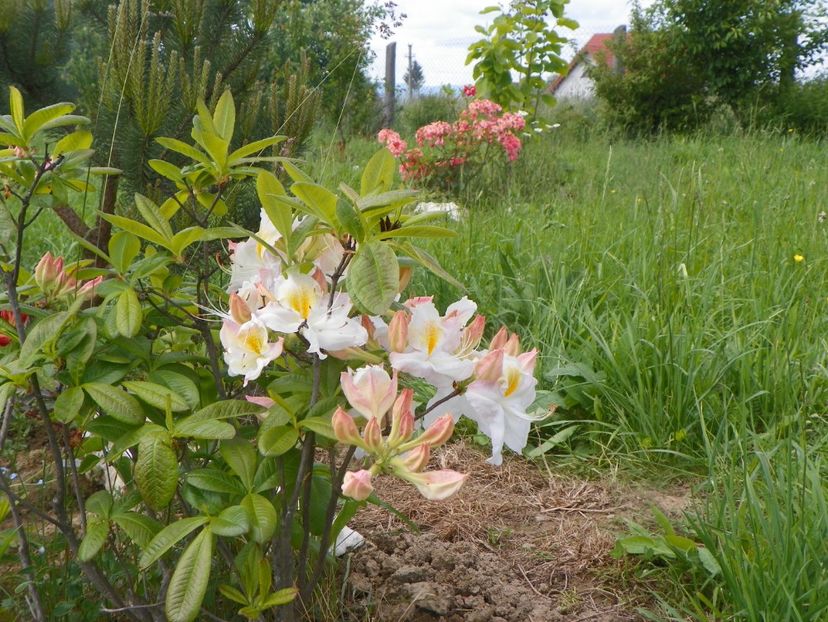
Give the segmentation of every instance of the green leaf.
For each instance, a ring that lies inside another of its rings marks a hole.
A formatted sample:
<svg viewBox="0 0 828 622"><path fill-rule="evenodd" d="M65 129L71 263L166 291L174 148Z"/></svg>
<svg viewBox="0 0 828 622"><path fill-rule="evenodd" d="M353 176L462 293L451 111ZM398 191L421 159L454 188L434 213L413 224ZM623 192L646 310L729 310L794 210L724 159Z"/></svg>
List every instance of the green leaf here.
<svg viewBox="0 0 828 622"><path fill-rule="evenodd" d="M291 587L289 588L284 588L276 592L272 593L264 600L260 606L263 609L284 605L292 602L298 594L298 589Z"/></svg>
<svg viewBox="0 0 828 622"><path fill-rule="evenodd" d="M184 179L179 168L173 164L164 160L152 159L148 161L149 166L155 171L164 177L178 184L184 184ZM161 210L163 216L163 207Z"/></svg>
<svg viewBox="0 0 828 622"><path fill-rule="evenodd" d="M245 489L250 490L252 487L255 474L257 461L256 451L247 441L239 439L227 441L222 441L220 448L221 456L243 483Z"/></svg>
<svg viewBox="0 0 828 622"><path fill-rule="evenodd" d="M141 305L136 292L131 288L127 288L120 293L115 308L115 325L119 333L125 337L130 338L137 336L140 331L143 319L143 313Z"/></svg>
<svg viewBox="0 0 828 622"><path fill-rule="evenodd" d="M172 447L172 440L168 434L160 432L144 435L138 445L138 458L135 465L134 475L136 484L141 495L147 505L152 509L161 510L168 506L175 493L178 481L178 462L175 452Z"/></svg>
<svg viewBox="0 0 828 622"><path fill-rule="evenodd" d="M335 226L338 222L336 216L337 199L336 195L320 185L308 182L296 182L291 187L291 192L303 202L312 212L316 216L322 221L330 225Z"/></svg>
<svg viewBox="0 0 828 622"><path fill-rule="evenodd" d="M146 548L156 534L158 534L161 528L161 524L154 519L134 511L124 511L126 512L117 513L112 516L112 521L125 532L128 537L137 545L142 549Z"/></svg>
<svg viewBox="0 0 828 622"><path fill-rule="evenodd" d="M196 529L208 522L209 518L205 516L197 516L188 518L181 519L168 525L155 535L145 548L139 560L139 566L141 570L145 570L152 564L159 559L171 548L182 539Z"/></svg>
<svg viewBox="0 0 828 622"><path fill-rule="evenodd" d="M127 231L118 231L111 236L108 247L109 252L110 262L117 271L121 274L125 274L135 258L139 253L141 247L140 241L136 236Z"/></svg>
<svg viewBox="0 0 828 622"><path fill-rule="evenodd" d="M243 146L233 152L228 156L229 162L231 166L238 160L249 156L255 153L260 152L269 147L285 140L286 136L271 136L271 137L258 140Z"/></svg>
<svg viewBox="0 0 828 622"><path fill-rule="evenodd" d="M165 612L170 622L192 622L198 615L208 586L211 569L213 546L213 535L208 526L204 528L193 540L181 555L171 579L167 591L165 605Z"/></svg>
<svg viewBox="0 0 828 622"><path fill-rule="evenodd" d="M160 384L144 381L124 381L122 384L126 389L148 404L163 411L169 406L173 412L181 412L188 411L190 408L184 399L168 388Z"/></svg>
<svg viewBox="0 0 828 622"><path fill-rule="evenodd" d="M360 193L363 196L373 193L389 191L393 182L396 165L394 157L387 148L383 148L374 154L366 165L361 178Z"/></svg>
<svg viewBox="0 0 828 622"><path fill-rule="evenodd" d="M165 239L169 239L173 237L173 232L169 223L161 213L159 207L152 201L149 198L137 193L134 195L136 207L144 220L150 227Z"/></svg>
<svg viewBox="0 0 828 622"><path fill-rule="evenodd" d="M102 518L109 518L114 502L112 494L104 490L93 493L85 502L87 512L91 512Z"/></svg>
<svg viewBox="0 0 828 622"><path fill-rule="evenodd" d="M443 227L426 225L415 225L411 226L406 226L380 233L378 239L387 239L397 237L437 238L457 237L457 233L449 229Z"/></svg>
<svg viewBox="0 0 828 622"><path fill-rule="evenodd" d="M180 372L172 368L164 367L150 373L149 380L159 383L166 386L185 400L190 408L194 409L198 407L201 399L200 390L190 372L189 368L183 367Z"/></svg>
<svg viewBox="0 0 828 622"><path fill-rule="evenodd" d="M266 214L278 232L286 239L291 236L293 222L293 211L289 203L282 200L286 195L284 187L272 173L264 171L257 176L256 187L259 200Z"/></svg>
<svg viewBox="0 0 828 622"><path fill-rule="evenodd" d="M206 468L202 469L196 469L187 473L186 478L188 484L202 490L213 492L229 494L244 494L246 490L239 480L233 476L225 472L215 468Z"/></svg>
<svg viewBox="0 0 828 622"><path fill-rule="evenodd" d="M120 216L100 213L100 216L112 224L119 228L133 233L143 239L157 245L167 248L171 240L164 237L153 229L135 220Z"/></svg>
<svg viewBox="0 0 828 622"><path fill-rule="evenodd" d="M145 414L138 401L133 397L121 389L102 383L91 382L82 385L83 389L104 413L121 422L132 425L137 425L143 423L145 419Z"/></svg>
<svg viewBox="0 0 828 622"><path fill-rule="evenodd" d="M184 250L194 243L204 239L205 229L199 226L193 226L184 229L175 234L172 239L169 246L172 253L177 256L181 256Z"/></svg>
<svg viewBox="0 0 828 622"><path fill-rule="evenodd" d="M234 132L236 115L236 110L231 91L228 89L224 91L217 103L213 119L215 130L228 143L232 140Z"/></svg>
<svg viewBox="0 0 828 622"><path fill-rule="evenodd" d="M465 286L445 270L434 257L422 249L418 248L407 242L397 242L398 247L412 259L440 278L452 285L461 290L465 290Z"/></svg>
<svg viewBox="0 0 828 622"><path fill-rule="evenodd" d="M531 458L536 458L546 453L554 447L566 442L574 433L579 427L578 425L571 425L561 430L545 441L539 446L525 452L526 457Z"/></svg>
<svg viewBox="0 0 828 622"><path fill-rule="evenodd" d="M259 414L264 413L264 408L257 404L243 400L224 400L212 404L196 412L192 418L198 417L204 420L213 419L226 419Z"/></svg>
<svg viewBox="0 0 828 622"><path fill-rule="evenodd" d="M706 547L699 547L697 551L699 559L704 567L712 577L721 574L721 568L718 562L711 552Z"/></svg>
<svg viewBox="0 0 828 622"><path fill-rule="evenodd" d="M61 393L55 401L53 411L54 419L65 424L70 422L79 414L85 398L83 390L79 387L70 387Z"/></svg>
<svg viewBox="0 0 828 622"><path fill-rule="evenodd" d="M19 134L22 136L24 132L24 105L22 96L19 90L13 86L9 86L10 98L9 102L11 115Z"/></svg>
<svg viewBox="0 0 828 622"><path fill-rule="evenodd" d="M107 519L103 518L97 518L87 522L86 534L80 544L78 551L78 559L83 562L91 560L99 551L105 542L109 531L109 523Z"/></svg>
<svg viewBox="0 0 828 622"><path fill-rule="evenodd" d="M93 136L90 131L82 130L78 130L67 135L60 139L55 145L52 152L53 157L65 154L72 151L85 150L91 147L93 140Z"/></svg>
<svg viewBox="0 0 828 622"><path fill-rule="evenodd" d="M279 456L284 454L295 446L299 438L299 432L292 426L278 426L262 430L258 437L258 447L261 454L265 456Z"/></svg>
<svg viewBox="0 0 828 622"><path fill-rule="evenodd" d="M35 111L25 119L22 130L22 134L27 143L40 130L43 125L60 117L69 114L75 110L75 104L63 102L50 105Z"/></svg>
<svg viewBox="0 0 828 622"><path fill-rule="evenodd" d="M188 437L197 439L212 440L233 439L236 434L236 429L229 423L222 421L212 420L202 421L198 420L194 421L189 417L175 424L173 437Z"/></svg>
<svg viewBox="0 0 828 622"><path fill-rule="evenodd" d="M11 382L7 382L7 383L0 385L0 412L4 412L8 402L12 397L15 393L15 385Z"/></svg>
<svg viewBox="0 0 828 622"><path fill-rule="evenodd" d="M30 365L36 357L48 343L53 342L59 337L62 327L69 318L68 312L59 312L38 321L31 330L21 348L19 357L21 362L25 365Z"/></svg>
<svg viewBox="0 0 828 622"><path fill-rule="evenodd" d="M206 166L210 163L209 159L205 154L194 147L177 139L164 137L156 138L156 141L165 148L181 154Z"/></svg>
<svg viewBox="0 0 828 622"><path fill-rule="evenodd" d="M239 536L247 532L250 527L248 512L242 505L235 505L227 508L211 520L211 529L216 535L228 537L234 537Z"/></svg>
<svg viewBox="0 0 828 622"><path fill-rule="evenodd" d="M350 265L347 280L348 291L360 310L372 315L379 315L386 312L397 295L399 286L399 266L397 258L392 249L387 245L381 242L372 241L359 246L353 260Z"/></svg>
<svg viewBox="0 0 828 622"><path fill-rule="evenodd" d="M268 542L272 537L275 532L277 521L277 515L275 509L269 500L262 496L256 493L250 493L243 499L241 504L247 512L252 532L251 536L254 541L260 543Z"/></svg>
<svg viewBox="0 0 828 622"><path fill-rule="evenodd" d="M358 242L362 242L365 238L367 224L361 212L354 207L351 203L343 201L338 204L336 210L337 218L341 224L345 232L349 234Z"/></svg>
<svg viewBox="0 0 828 622"><path fill-rule="evenodd" d="M219 592L227 599L242 605L247 605L249 600L236 588L222 583L219 587Z"/></svg>
<svg viewBox="0 0 828 622"><path fill-rule="evenodd" d="M336 440L336 438L331 423L331 419L330 415L325 417L307 417L299 422L299 426L326 438Z"/></svg>

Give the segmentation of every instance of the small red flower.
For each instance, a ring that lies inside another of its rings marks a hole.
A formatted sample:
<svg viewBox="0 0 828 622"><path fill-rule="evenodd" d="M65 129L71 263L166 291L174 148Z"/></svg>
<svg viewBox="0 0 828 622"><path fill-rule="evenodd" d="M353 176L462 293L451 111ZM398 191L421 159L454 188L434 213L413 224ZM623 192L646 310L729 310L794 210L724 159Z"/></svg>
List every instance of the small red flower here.
<svg viewBox="0 0 828 622"><path fill-rule="evenodd" d="M476 86L474 85L467 85L465 86L464 86L462 91L464 96L469 97L474 97L476 94Z"/></svg>

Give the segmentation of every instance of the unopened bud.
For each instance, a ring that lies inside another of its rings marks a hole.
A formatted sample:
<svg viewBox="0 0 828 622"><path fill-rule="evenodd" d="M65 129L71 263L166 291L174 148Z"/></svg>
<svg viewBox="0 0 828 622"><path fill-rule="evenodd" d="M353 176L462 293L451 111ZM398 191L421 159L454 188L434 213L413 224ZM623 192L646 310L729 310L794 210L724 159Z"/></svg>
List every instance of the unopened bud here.
<svg viewBox="0 0 828 622"><path fill-rule="evenodd" d="M520 341L518 335L514 332L509 338L505 346L504 347L504 351L509 355L515 357L520 353Z"/></svg>
<svg viewBox="0 0 828 622"><path fill-rule="evenodd" d="M504 326L502 326L490 343L489 349L492 350L500 349L504 347L508 341L509 335L507 328Z"/></svg>
<svg viewBox="0 0 828 622"><path fill-rule="evenodd" d="M475 366L475 376L477 380L488 383L496 383L500 378L502 374L504 353L503 349L492 350L479 360L477 362Z"/></svg>
<svg viewBox="0 0 828 622"><path fill-rule="evenodd" d="M249 321L252 317L251 311L248 305L236 292L230 295L229 301L230 315L237 324L243 324Z"/></svg>
<svg viewBox="0 0 828 622"><path fill-rule="evenodd" d="M382 435L379 422L376 418L371 418L368 422L363 431L363 441L366 449L371 452L375 452L379 451L382 445Z"/></svg>
<svg viewBox="0 0 828 622"><path fill-rule="evenodd" d="M95 294L95 290L99 284L103 282L103 276L101 275L85 283L78 289L77 296L80 298L93 298Z"/></svg>
<svg viewBox="0 0 828 622"><path fill-rule="evenodd" d="M410 316L407 312L400 310L395 313L389 325L388 333L389 335L389 344L391 352L395 352L400 353L404 352L408 344L408 325L410 320Z"/></svg>
<svg viewBox="0 0 828 622"><path fill-rule="evenodd" d="M372 475L370 471L364 469L356 472L349 471L345 473L342 486L342 494L355 500L362 501L368 498L374 490L371 481Z"/></svg>
<svg viewBox="0 0 828 622"><path fill-rule="evenodd" d="M421 435L411 441L400 446L398 450L403 451L419 445L425 444L435 448L440 446L450 439L454 429L454 421L451 414L445 414L436 419Z"/></svg>
<svg viewBox="0 0 828 622"><path fill-rule="evenodd" d="M430 459L431 451L431 446L427 444L422 444L407 453L401 457L401 461L406 469L413 472L422 472L426 467Z"/></svg>
<svg viewBox="0 0 828 622"><path fill-rule="evenodd" d="M332 425L334 434L339 441L345 444L358 446L364 448L364 444L358 430L356 424L351 416L340 407L338 407L332 417Z"/></svg>
<svg viewBox="0 0 828 622"><path fill-rule="evenodd" d="M413 432L414 427L413 400L413 390L409 388L405 388L397 398L392 408L391 429L388 438L388 445L393 448L406 441Z"/></svg>

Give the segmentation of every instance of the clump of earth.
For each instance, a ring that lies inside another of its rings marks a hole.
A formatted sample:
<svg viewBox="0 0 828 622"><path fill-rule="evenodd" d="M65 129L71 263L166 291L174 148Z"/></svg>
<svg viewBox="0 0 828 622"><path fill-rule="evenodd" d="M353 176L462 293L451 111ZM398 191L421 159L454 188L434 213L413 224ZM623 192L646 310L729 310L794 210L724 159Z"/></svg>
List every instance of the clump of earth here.
<svg viewBox="0 0 828 622"><path fill-rule="evenodd" d="M591 482L552 473L517 457L507 458L499 469L485 463L485 454L463 440L444 449L435 456L434 468L453 468L470 474L461 492L448 500L436 502L425 501L402 481L382 477L375 486L380 497L399 512L399 516L374 506L362 511L351 525L367 540L345 563L345 604L351 620L415 622L554 622L560 620L606 622L644 619L636 609L651 604L645 590L621 583L623 565L631 562L614 560L610 554L616 537L626 531L622 518L647 516L649 505L657 505L669 514L678 515L688 504L685 492L670 495L641 489L633 490L620 483Z"/></svg>

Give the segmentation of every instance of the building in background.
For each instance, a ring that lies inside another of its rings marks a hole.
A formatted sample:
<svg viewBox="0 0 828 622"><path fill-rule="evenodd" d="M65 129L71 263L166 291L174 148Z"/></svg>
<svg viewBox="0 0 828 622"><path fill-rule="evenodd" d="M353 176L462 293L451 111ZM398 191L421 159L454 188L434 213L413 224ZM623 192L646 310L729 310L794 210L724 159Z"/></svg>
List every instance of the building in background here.
<svg viewBox="0 0 828 622"><path fill-rule="evenodd" d="M619 72L623 70L614 54L607 44L618 36L626 36L626 26L620 26L612 33L602 33L594 34L575 56L571 62L566 73L556 77L550 85L549 90L559 101L568 100L582 100L591 99L594 95L594 84L589 74L590 69L603 62L613 69Z"/></svg>

